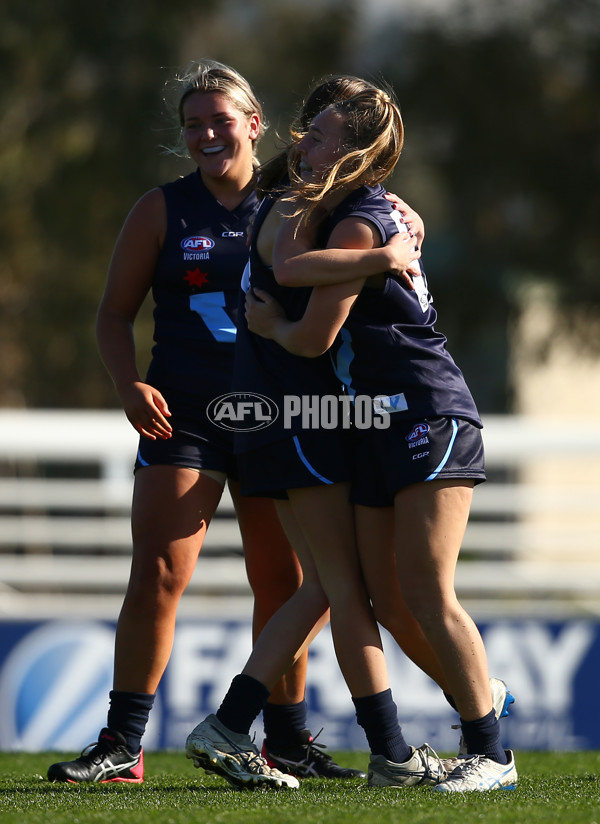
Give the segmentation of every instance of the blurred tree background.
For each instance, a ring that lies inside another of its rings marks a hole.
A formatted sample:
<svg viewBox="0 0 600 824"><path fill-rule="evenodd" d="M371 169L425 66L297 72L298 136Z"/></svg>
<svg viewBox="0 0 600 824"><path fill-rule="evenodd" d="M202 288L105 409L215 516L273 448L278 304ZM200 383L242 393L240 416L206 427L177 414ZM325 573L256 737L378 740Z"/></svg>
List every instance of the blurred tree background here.
<svg viewBox="0 0 600 824"><path fill-rule="evenodd" d="M510 411L512 401L509 364L511 332L523 307L523 285L542 283L559 309L557 320L582 349L600 349L597 320L600 316L600 9L597 0L510 0L498 5L469 0L430 0L415 5L399 0L208 0L196 5L179 0L109 0L90 6L71 0L7 1L0 15L0 151L0 405L13 407L98 408L115 406L118 400L96 352L94 323L112 247L127 212L143 192L192 168L163 149L177 139L177 124L164 98L166 82L195 57L211 57L231 64L248 77L263 102L271 127L259 150L261 159L269 157L308 87L324 73L343 72L391 82L401 102L406 130L405 152L389 185L423 215L427 230L423 258L444 331L484 413ZM142 370L151 347L151 316L145 310L136 329Z"/></svg>

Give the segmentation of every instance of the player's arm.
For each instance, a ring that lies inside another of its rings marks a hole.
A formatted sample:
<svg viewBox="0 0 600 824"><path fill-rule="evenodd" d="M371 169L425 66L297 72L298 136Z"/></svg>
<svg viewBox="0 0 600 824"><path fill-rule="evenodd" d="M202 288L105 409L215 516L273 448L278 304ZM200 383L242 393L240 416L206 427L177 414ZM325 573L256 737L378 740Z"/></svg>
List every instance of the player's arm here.
<svg viewBox="0 0 600 824"><path fill-rule="evenodd" d="M104 292L97 312L96 335L100 354L121 399L125 413L136 430L141 434L152 439L169 437L172 429L166 418L171 414L161 393L141 380L136 363L136 352L133 325L140 308L151 287L156 262L166 231L166 209L162 192L157 188L144 195L135 205L128 216L118 237L110 263Z"/></svg>
<svg viewBox="0 0 600 824"><path fill-rule="evenodd" d="M317 357L329 349L346 319L367 278L361 277L344 283L314 287L306 311L299 321L291 321L287 319L280 305L267 293L258 290L246 296L246 317L250 330L264 337L272 339L294 354L306 357ZM333 231L328 246L328 251L366 251L375 247L380 241L373 224L361 219L351 218L340 222Z"/></svg>
<svg viewBox="0 0 600 824"><path fill-rule="evenodd" d="M414 288L409 272L420 274L416 261L421 257L420 246L409 232L395 233L386 245L371 249L315 249L315 225L307 225L297 216L282 220L273 244L272 261L274 276L279 284L291 287L328 285L389 271L403 278L408 288Z"/></svg>

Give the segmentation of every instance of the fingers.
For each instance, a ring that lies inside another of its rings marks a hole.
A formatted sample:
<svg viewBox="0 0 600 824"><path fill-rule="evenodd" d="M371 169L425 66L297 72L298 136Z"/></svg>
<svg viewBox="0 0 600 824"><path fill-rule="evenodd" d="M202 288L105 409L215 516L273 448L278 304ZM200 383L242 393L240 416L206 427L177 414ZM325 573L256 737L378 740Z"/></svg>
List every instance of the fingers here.
<svg viewBox="0 0 600 824"><path fill-rule="evenodd" d="M398 280L400 280L410 291L415 291L415 287L412 279L407 269L407 271L402 272L397 275Z"/></svg>
<svg viewBox="0 0 600 824"><path fill-rule="evenodd" d="M136 428L143 436L153 440L159 439L163 440L167 440L172 437L172 427L159 411L156 409L154 414L148 413L146 420L137 424Z"/></svg>
<svg viewBox="0 0 600 824"><path fill-rule="evenodd" d="M401 211L409 205L404 201L397 195L387 191L384 195L385 199L386 199L392 203L394 208Z"/></svg>
<svg viewBox="0 0 600 824"><path fill-rule="evenodd" d="M149 417L149 431L157 437L163 439L167 439L171 437L172 433L172 426L166 418L172 416L165 399L160 392L154 390L149 408L146 410Z"/></svg>
<svg viewBox="0 0 600 824"><path fill-rule="evenodd" d="M166 440L172 436L172 427L167 419L171 414L167 402L158 389L141 381L135 381L121 391L124 409L128 419L139 434L151 440L162 439Z"/></svg>
<svg viewBox="0 0 600 824"><path fill-rule="evenodd" d="M169 439L172 435L173 429L165 415L171 415L162 396L157 398L153 398L137 416L134 426L140 434L152 440L160 439L165 440ZM159 403L165 407L164 412L160 410Z"/></svg>

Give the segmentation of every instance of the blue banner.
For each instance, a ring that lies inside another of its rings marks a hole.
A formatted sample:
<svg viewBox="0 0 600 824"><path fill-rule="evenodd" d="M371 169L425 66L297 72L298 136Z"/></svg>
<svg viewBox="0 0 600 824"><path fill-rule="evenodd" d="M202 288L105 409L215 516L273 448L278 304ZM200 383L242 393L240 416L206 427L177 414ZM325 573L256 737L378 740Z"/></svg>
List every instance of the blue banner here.
<svg viewBox="0 0 600 824"><path fill-rule="evenodd" d="M35 751L50 749L76 752L97 739L99 729L105 725L113 663L114 623L94 620L2 621L0 643L0 750ZM509 717L502 720L503 745L515 749L550 750L600 749L600 714L597 710L597 686L600 681L600 622L588 620L549 621L536 619L508 619L479 624L488 654L490 673L506 681L516 700ZM145 749L183 748L187 734L204 716L218 708L233 676L241 670L251 649L250 621L197 619L178 622L172 657L160 687L144 743ZM426 741L441 753L457 751L459 732L451 726L459 721L436 685L410 662L384 631L384 641L393 693L406 739L416 747ZM364 734L355 721L353 705L334 656L330 633L327 627L311 645L307 689L310 725L314 735L323 728L322 740L331 749L368 750ZM259 743L263 740L260 718L254 728Z"/></svg>

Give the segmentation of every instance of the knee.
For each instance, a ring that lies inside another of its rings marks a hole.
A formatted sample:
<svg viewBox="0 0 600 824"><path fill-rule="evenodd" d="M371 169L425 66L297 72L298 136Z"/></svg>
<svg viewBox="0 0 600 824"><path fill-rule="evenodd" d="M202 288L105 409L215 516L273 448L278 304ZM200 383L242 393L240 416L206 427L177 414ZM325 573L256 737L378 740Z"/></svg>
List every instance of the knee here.
<svg viewBox="0 0 600 824"><path fill-rule="evenodd" d="M252 571L248 570L248 580L256 602L266 608L276 609L288 600L298 589L302 582L302 575L291 565L283 569L279 568L275 571L266 566L259 570L255 568Z"/></svg>
<svg viewBox="0 0 600 824"><path fill-rule="evenodd" d="M244 546L247 577L256 602L268 608L272 605L277 608L294 594L300 586L303 578L302 571L295 554L289 546L280 548L275 552L266 552L264 547L251 549Z"/></svg>
<svg viewBox="0 0 600 824"><path fill-rule="evenodd" d="M146 563L132 570L128 585L127 594L128 598L141 602L151 601L156 602L174 600L178 600L188 584L190 576L188 572L169 565L162 557L153 563Z"/></svg>
<svg viewBox="0 0 600 824"><path fill-rule="evenodd" d="M402 594L407 610L420 622L423 616L438 612L442 607L444 600L443 591L438 582L431 576L416 574L408 574L401 584Z"/></svg>
<svg viewBox="0 0 600 824"><path fill-rule="evenodd" d="M387 630L400 646L404 647L404 639L412 637L415 631L414 629L416 621L401 595L396 591L397 598L393 601L389 600L377 601L373 601L373 610L376 621L386 630Z"/></svg>
<svg viewBox="0 0 600 824"><path fill-rule="evenodd" d="M451 625L460 620L461 608L453 589L448 590L436 585L426 585L419 588L412 588L410 594L406 594L406 602L411 614L427 636L431 630L444 624Z"/></svg>
<svg viewBox="0 0 600 824"><path fill-rule="evenodd" d="M316 621L323 616L329 611L329 601L319 582L310 582L303 582L298 591L298 596L302 599L303 609L305 608Z"/></svg>
<svg viewBox="0 0 600 824"><path fill-rule="evenodd" d="M402 617L397 614L392 610L387 609L385 610L374 609L374 615L377 623L385 629L396 641L402 647L401 639L407 631L406 625Z"/></svg>

